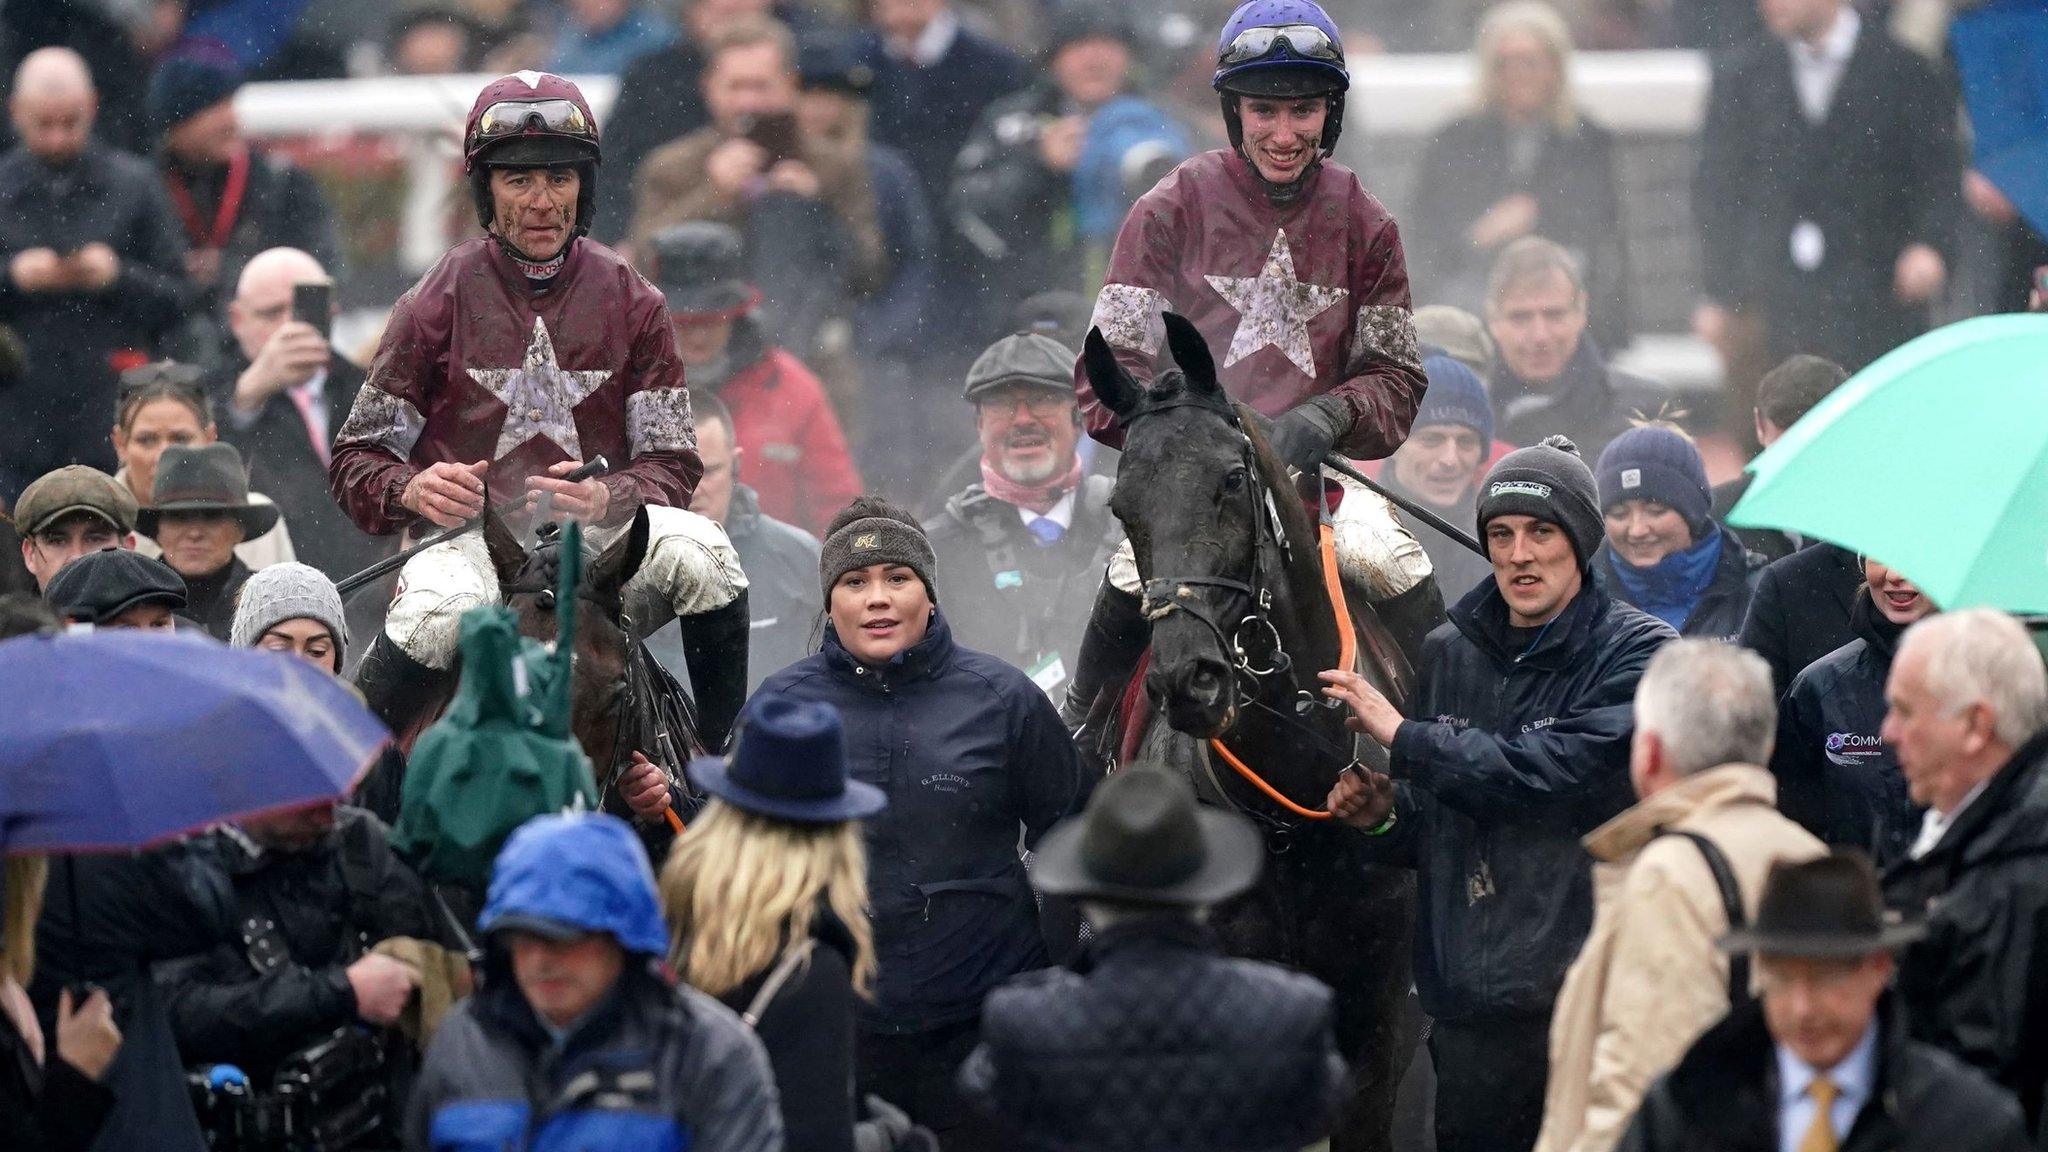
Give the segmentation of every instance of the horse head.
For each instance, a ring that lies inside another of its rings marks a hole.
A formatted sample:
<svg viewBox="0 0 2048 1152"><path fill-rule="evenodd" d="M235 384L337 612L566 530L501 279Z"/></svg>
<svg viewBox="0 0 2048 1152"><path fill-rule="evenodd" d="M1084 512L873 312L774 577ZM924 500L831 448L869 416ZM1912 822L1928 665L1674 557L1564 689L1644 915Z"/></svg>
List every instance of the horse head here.
<svg viewBox="0 0 2048 1152"><path fill-rule="evenodd" d="M586 566L576 592L581 609L577 616L572 694L573 730L603 785L631 750L623 746L622 730L629 701L628 680L635 644L623 607L622 589L638 570L648 548L649 518L643 507L626 530ZM529 552L500 518L487 511L484 524L485 543L506 604L516 613L520 634L548 643L557 638L556 596L559 538L544 541Z"/></svg>
<svg viewBox="0 0 2048 1152"><path fill-rule="evenodd" d="M1124 426L1125 441L1111 506L1129 535L1153 627L1147 690L1162 705L1174 730L1210 738L1230 729L1247 697L1241 686L1245 675L1279 648L1278 618L1300 573L1294 565L1313 558L1311 527L1255 416L1231 401L1219 383L1212 355L1195 326L1170 312L1163 317L1173 366L1162 371L1149 389L1129 376L1098 330L1089 332L1082 360L1093 390Z"/></svg>

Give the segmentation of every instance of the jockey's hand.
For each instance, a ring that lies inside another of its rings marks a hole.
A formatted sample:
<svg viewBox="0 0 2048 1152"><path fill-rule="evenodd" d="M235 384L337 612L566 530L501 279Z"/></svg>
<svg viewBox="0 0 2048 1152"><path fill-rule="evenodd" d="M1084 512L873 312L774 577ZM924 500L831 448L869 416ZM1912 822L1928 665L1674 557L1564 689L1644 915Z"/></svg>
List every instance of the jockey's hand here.
<svg viewBox="0 0 2048 1152"><path fill-rule="evenodd" d="M544 494L553 495L554 512L571 517L586 525L601 523L609 509L609 489L600 479L594 478L573 482L558 479L583 466L582 461L563 461L549 467L547 476L529 477L528 502L537 501Z"/></svg>
<svg viewBox="0 0 2048 1152"><path fill-rule="evenodd" d="M618 783L620 796L636 816L648 820L656 820L672 803L669 781L662 769L653 763L641 752L633 751L631 764L622 772Z"/></svg>
<svg viewBox="0 0 2048 1152"><path fill-rule="evenodd" d="M1305 476L1318 476L1323 458L1330 453L1343 429L1344 414L1343 401L1332 397L1318 397L1290 409L1274 421L1269 434L1272 446L1284 463Z"/></svg>
<svg viewBox="0 0 2048 1152"><path fill-rule="evenodd" d="M436 463L415 475L405 488L400 501L406 509L440 527L453 527L482 514L485 506L485 476L489 467L488 460L472 464Z"/></svg>
<svg viewBox="0 0 2048 1152"><path fill-rule="evenodd" d="M1394 807L1396 796L1393 780L1387 775L1362 767L1355 767L1342 773L1326 799L1326 805L1336 820L1355 828L1368 831L1381 827Z"/></svg>
<svg viewBox="0 0 2048 1152"><path fill-rule="evenodd" d="M1364 676L1348 670L1329 670L1318 673L1320 679L1325 682L1324 694L1349 706L1353 714L1346 722L1352 731L1366 734L1384 747L1391 747L1403 716Z"/></svg>

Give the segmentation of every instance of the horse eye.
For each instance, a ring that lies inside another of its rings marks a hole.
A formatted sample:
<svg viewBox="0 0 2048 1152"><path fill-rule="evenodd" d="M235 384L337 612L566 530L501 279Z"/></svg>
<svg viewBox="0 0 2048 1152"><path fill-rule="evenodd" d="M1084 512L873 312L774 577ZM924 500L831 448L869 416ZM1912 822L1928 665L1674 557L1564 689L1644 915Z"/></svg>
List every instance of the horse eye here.
<svg viewBox="0 0 2048 1152"><path fill-rule="evenodd" d="M1245 470L1240 467L1225 474L1222 480L1222 488L1227 493L1235 493L1240 491L1244 488L1247 477Z"/></svg>

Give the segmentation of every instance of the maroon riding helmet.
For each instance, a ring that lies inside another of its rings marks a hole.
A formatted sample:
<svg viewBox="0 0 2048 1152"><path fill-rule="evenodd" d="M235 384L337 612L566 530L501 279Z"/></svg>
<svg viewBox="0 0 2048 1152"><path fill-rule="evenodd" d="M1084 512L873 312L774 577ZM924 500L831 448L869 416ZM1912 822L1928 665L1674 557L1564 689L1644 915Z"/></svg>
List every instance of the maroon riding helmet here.
<svg viewBox="0 0 2048 1152"><path fill-rule="evenodd" d="M575 84L556 74L527 70L503 76L487 85L477 97L468 116L464 136L464 171L469 175L480 224L488 228L492 213L488 171L492 168L576 167L581 178L574 235L586 235L595 212L596 168L601 159L599 127L587 101Z"/></svg>

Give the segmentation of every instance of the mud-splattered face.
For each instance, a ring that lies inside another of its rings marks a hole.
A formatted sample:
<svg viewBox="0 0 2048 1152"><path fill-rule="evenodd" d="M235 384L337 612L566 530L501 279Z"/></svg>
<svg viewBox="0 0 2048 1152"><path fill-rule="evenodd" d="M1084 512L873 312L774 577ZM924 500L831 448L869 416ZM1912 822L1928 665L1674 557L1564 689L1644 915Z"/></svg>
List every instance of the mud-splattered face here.
<svg viewBox="0 0 2048 1152"><path fill-rule="evenodd" d="M493 208L491 231L512 245L522 255L535 262L553 259L569 240L574 230L581 176L574 167L491 169L490 180Z"/></svg>
<svg viewBox="0 0 2048 1152"><path fill-rule="evenodd" d="M1291 99L1248 97L1239 103L1244 153L1266 181L1275 184L1288 184L1299 178L1316 159L1329 108L1329 98L1317 96Z"/></svg>

